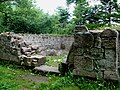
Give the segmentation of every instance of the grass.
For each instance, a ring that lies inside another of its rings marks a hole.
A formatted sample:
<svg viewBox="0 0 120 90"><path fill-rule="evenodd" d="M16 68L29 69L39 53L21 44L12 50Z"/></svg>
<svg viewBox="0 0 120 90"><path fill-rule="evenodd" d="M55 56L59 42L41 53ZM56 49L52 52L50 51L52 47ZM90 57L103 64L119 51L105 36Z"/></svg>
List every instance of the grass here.
<svg viewBox="0 0 120 90"><path fill-rule="evenodd" d="M57 75L59 76L51 75L47 74L46 77L48 78L48 82L37 82L37 83L31 80L22 78L26 75L30 75L33 74L31 70L23 68L19 67L21 66L11 64L9 63L0 63L0 90L120 90L120 88L119 83L107 81L101 81L88 79L86 78L73 76L71 73L64 75L66 76ZM62 61L65 54L63 54L59 56L51 56L47 57L47 65L54 66L56 66L60 63L55 61L56 60L61 59ZM39 74L38 77L40 76Z"/></svg>
<svg viewBox="0 0 120 90"><path fill-rule="evenodd" d="M67 52L64 52L62 53L58 56L47 56L46 59L46 65L51 66L55 66L55 67L59 65L61 62L65 61L65 60L67 57Z"/></svg>
<svg viewBox="0 0 120 90"><path fill-rule="evenodd" d="M115 82L98 81L91 80L86 78L80 77L76 78L72 76L74 75L71 74L67 74L69 75L59 77L53 76L50 77L49 75L49 83L44 83L40 84L39 89L42 90L120 90L120 89L115 83Z"/></svg>
<svg viewBox="0 0 120 90"><path fill-rule="evenodd" d="M0 90L33 90L37 88L36 84L35 83L35 82L27 80L24 79L23 76L29 74L31 74L31 71L30 70L26 70L17 66L17 65L8 64L4 65L5 64L0 64Z"/></svg>
<svg viewBox="0 0 120 90"><path fill-rule="evenodd" d="M99 27L98 30L104 30L105 28L116 29L119 31L120 31L120 25L115 25L117 26L107 26Z"/></svg>

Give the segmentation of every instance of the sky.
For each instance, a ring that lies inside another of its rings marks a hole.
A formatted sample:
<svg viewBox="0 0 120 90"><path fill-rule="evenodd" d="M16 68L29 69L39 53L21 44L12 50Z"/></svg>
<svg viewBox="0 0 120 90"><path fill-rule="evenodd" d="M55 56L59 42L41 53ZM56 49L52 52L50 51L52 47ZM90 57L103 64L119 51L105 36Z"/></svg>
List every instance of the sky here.
<svg viewBox="0 0 120 90"><path fill-rule="evenodd" d="M56 9L57 9L57 7L61 6L65 8L67 8L66 1L67 0L35 0L36 2L37 7L41 7L39 8L41 9L45 12L50 14L54 14ZM98 0L93 1L95 0L87 0L92 4L90 5L98 4L99 3ZM70 8L69 11L72 15L72 11L74 10L74 4L72 4L72 5L68 7ZM120 0L118 0L119 1L120 3ZM96 1L97 1L97 2L96 3Z"/></svg>
<svg viewBox="0 0 120 90"><path fill-rule="evenodd" d="M64 7L64 8L68 7L66 5L66 0L36 0L36 4L38 8L39 6L42 10L43 8L43 11L51 14L55 13L56 8L60 6Z"/></svg>

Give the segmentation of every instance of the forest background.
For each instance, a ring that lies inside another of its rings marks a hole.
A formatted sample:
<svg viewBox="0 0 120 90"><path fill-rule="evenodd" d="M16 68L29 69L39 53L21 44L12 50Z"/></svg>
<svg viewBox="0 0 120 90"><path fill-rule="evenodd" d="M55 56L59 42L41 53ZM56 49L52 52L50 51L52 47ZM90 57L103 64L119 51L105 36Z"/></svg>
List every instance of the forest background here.
<svg viewBox="0 0 120 90"><path fill-rule="evenodd" d="M86 0L66 0L66 2L68 6L73 3L75 4L72 18L69 11L68 8L59 7L56 9L56 13L55 13L51 15L49 13L45 13L42 9L36 7L35 4L32 3L35 1L31 0L0 0L0 32L11 32L20 33L47 34L72 34L74 29L75 25L85 25L89 28L87 29L93 30L100 29L104 27L114 27L118 29L120 28L119 24L120 22L120 5L118 1L119 0L100 0L100 3L96 5L90 5L90 3Z"/></svg>

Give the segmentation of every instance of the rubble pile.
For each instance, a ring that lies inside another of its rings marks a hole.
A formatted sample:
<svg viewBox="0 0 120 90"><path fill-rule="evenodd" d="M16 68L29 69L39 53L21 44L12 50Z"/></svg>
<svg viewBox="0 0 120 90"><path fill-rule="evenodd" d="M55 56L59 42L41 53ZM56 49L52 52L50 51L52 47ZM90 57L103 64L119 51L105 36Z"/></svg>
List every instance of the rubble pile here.
<svg viewBox="0 0 120 90"><path fill-rule="evenodd" d="M24 41L23 37L10 32L5 32L7 33L1 33L0 36L0 59L13 61L16 62L20 63L21 65L32 66L39 66L44 64L46 60L45 61L45 56L41 55L38 54L39 46L35 45L31 45L29 42L29 44L25 41Z"/></svg>

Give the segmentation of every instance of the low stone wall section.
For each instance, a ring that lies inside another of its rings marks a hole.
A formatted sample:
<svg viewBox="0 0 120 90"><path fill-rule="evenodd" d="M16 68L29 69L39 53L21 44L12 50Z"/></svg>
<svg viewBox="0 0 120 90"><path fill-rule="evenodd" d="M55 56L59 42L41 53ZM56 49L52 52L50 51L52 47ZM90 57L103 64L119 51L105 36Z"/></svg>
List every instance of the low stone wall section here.
<svg viewBox="0 0 120 90"><path fill-rule="evenodd" d="M41 48L52 49L59 50L63 49L64 50L69 50L74 40L74 37L72 36L52 36L48 35L34 34L20 34L18 35L23 37L23 41L24 39L28 44L37 45Z"/></svg>
<svg viewBox="0 0 120 90"><path fill-rule="evenodd" d="M5 33L1 33L0 36L0 59L12 61L17 62L24 65L29 66L36 66L41 65L45 63L45 57L43 56L50 55L58 55L59 50L63 50L68 51L74 40L73 36L53 36L45 35L29 34L16 34L11 32L7 32Z"/></svg>
<svg viewBox="0 0 120 90"><path fill-rule="evenodd" d="M66 63L63 63L61 64L62 66L60 70L63 72L70 70L72 71L74 75L78 75L83 76L95 78L104 79L118 80L120 77L120 48L119 50L120 46L119 44L120 42L119 32L117 30L111 29L108 28L103 31L96 32L87 30L87 27L83 26L77 26L75 29L74 37L74 41L69 52ZM64 70L67 69L63 67L67 67L68 70Z"/></svg>

